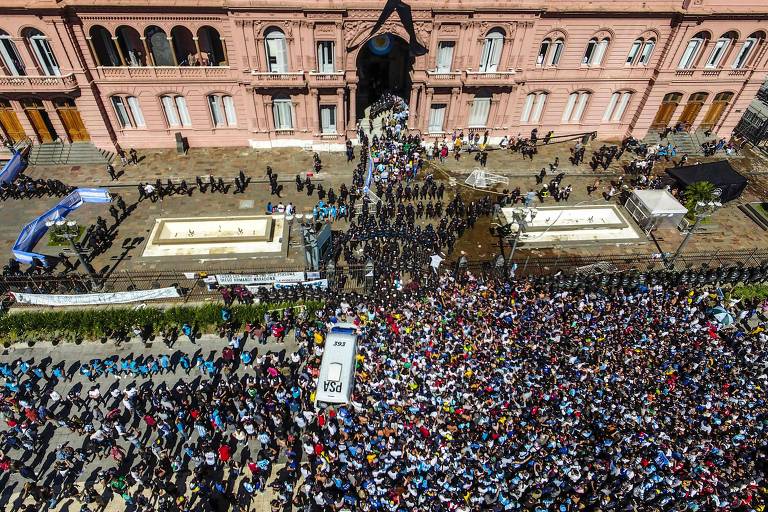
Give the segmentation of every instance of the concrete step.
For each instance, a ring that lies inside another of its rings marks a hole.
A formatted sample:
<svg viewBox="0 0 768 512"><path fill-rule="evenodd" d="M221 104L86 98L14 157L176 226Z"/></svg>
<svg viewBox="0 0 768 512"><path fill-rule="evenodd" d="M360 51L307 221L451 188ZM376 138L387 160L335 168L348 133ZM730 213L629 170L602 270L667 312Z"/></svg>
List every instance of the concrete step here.
<svg viewBox="0 0 768 512"><path fill-rule="evenodd" d="M114 157L114 153L102 150L98 148L91 143L81 143L63 144L56 143L36 145L31 150L29 159L30 165L69 165L108 164Z"/></svg>

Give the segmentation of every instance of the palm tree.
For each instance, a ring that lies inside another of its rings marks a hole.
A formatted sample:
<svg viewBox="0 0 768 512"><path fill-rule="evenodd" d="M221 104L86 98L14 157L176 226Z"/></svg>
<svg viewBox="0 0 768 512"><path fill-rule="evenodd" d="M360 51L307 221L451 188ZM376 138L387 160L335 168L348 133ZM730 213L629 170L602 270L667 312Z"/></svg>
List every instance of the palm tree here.
<svg viewBox="0 0 768 512"><path fill-rule="evenodd" d="M715 196L714 192L715 186L711 182L705 181L700 181L689 185L684 191L685 207L689 210L686 216L689 220L693 220L695 206L699 202L707 203L715 200Z"/></svg>

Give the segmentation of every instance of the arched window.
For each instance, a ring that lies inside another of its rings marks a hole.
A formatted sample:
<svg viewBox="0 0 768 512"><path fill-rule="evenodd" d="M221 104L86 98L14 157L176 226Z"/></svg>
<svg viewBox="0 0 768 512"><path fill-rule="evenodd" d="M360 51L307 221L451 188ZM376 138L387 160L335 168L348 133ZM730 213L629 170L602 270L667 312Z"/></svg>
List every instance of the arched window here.
<svg viewBox="0 0 768 512"><path fill-rule="evenodd" d="M273 100L273 113L275 130L293 130L293 104L289 97L275 97Z"/></svg>
<svg viewBox="0 0 768 512"><path fill-rule="evenodd" d="M566 123L576 123L580 122L589 98L591 94L587 91L577 91L570 94L563 114L562 121Z"/></svg>
<svg viewBox="0 0 768 512"><path fill-rule="evenodd" d="M128 66L134 67L147 65L147 56L145 55L144 46L138 31L131 27L127 26L121 26L116 29L116 34L118 45L122 52Z"/></svg>
<svg viewBox="0 0 768 512"><path fill-rule="evenodd" d="M521 124L538 124L540 120L547 99L548 93L541 91L539 92L533 92L528 94L521 115Z"/></svg>
<svg viewBox="0 0 768 512"><path fill-rule="evenodd" d="M237 120L233 98L228 95L209 95L208 100L209 108L211 115L212 122L215 127L235 127L237 124Z"/></svg>
<svg viewBox="0 0 768 512"><path fill-rule="evenodd" d="M557 66L564 50L564 39L559 38L555 40L552 48L550 57L549 61L549 65L553 66Z"/></svg>
<svg viewBox="0 0 768 512"><path fill-rule="evenodd" d="M118 121L122 128L144 128L146 125L140 106L138 98L131 96L112 96L111 101Z"/></svg>
<svg viewBox="0 0 768 512"><path fill-rule="evenodd" d="M218 31L214 28L210 26L204 26L199 29L197 34L199 43L201 50L207 58L208 65L215 66L226 65L228 61L223 42Z"/></svg>
<svg viewBox="0 0 768 512"><path fill-rule="evenodd" d="M270 28L266 34L265 41L267 60L267 64L269 72L276 73L284 73L288 71L288 55L287 42L283 32L275 28Z"/></svg>
<svg viewBox="0 0 768 512"><path fill-rule="evenodd" d="M643 65L648 65L649 62L656 44L655 38L649 38L644 44L638 60L638 64Z"/></svg>
<svg viewBox="0 0 768 512"><path fill-rule="evenodd" d="M188 127L192 125L191 118L187 106L185 98L181 96L164 95L160 97L161 102L168 126L172 128L181 126Z"/></svg>
<svg viewBox="0 0 768 512"><path fill-rule="evenodd" d="M606 51L610 43L610 39L606 37L598 41L598 38L594 38L590 39L586 48L582 63L588 66L598 66L601 64Z"/></svg>
<svg viewBox="0 0 768 512"><path fill-rule="evenodd" d="M537 66L541 66L544 64L545 60L550 48L551 44L551 39L547 38L541 42L538 53L536 63Z"/></svg>
<svg viewBox="0 0 768 512"><path fill-rule="evenodd" d="M639 53L644 41L643 38L637 38L633 43L631 47L626 60L626 64L634 64L636 58Z"/></svg>
<svg viewBox="0 0 768 512"><path fill-rule="evenodd" d="M553 43L552 38L545 38L542 42L539 48L536 64L538 66L548 65L549 66L555 66L559 63L564 47L564 38L556 38Z"/></svg>
<svg viewBox="0 0 768 512"><path fill-rule="evenodd" d="M699 32L690 40L682 56L678 66L679 69L689 69L693 66L702 47L709 36L707 32Z"/></svg>
<svg viewBox="0 0 768 512"><path fill-rule="evenodd" d="M480 62L479 71L488 73L497 72L504 42L505 33L499 28L494 28L485 36Z"/></svg>
<svg viewBox="0 0 768 512"><path fill-rule="evenodd" d="M198 54L192 32L186 26L174 26L171 31L171 35L173 47L177 60L179 66L190 66L203 65L203 60L202 56Z"/></svg>
<svg viewBox="0 0 768 512"><path fill-rule="evenodd" d="M727 32L717 40L711 53L704 67L711 69L719 67L721 61L727 52L729 48L737 38L737 34L734 32Z"/></svg>
<svg viewBox="0 0 768 512"><path fill-rule="evenodd" d="M26 73L23 62L16 46L10 35L0 30L0 58L2 61L3 68L6 74L13 76L24 76Z"/></svg>
<svg viewBox="0 0 768 512"><path fill-rule="evenodd" d="M162 29L156 26L148 26L145 31L145 35L146 39L154 66L176 66L177 64L167 35Z"/></svg>
<svg viewBox="0 0 768 512"><path fill-rule="evenodd" d="M39 31L35 29L26 29L25 36L36 59L40 70L44 75L51 76L59 76L61 75L58 63L53 52L47 37Z"/></svg>
<svg viewBox="0 0 768 512"><path fill-rule="evenodd" d="M753 53L753 51L762 41L765 37L764 32L754 32L744 42L735 57L732 64L732 69L738 69L746 67Z"/></svg>
<svg viewBox="0 0 768 512"><path fill-rule="evenodd" d="M111 35L107 29L98 25L94 25L89 31L89 33L98 65L108 67L119 66L123 65L117 48Z"/></svg>
<svg viewBox="0 0 768 512"><path fill-rule="evenodd" d="M612 94L608 105L604 113L603 118L603 122L617 122L621 121L627 106L630 101L633 93L629 91L617 91Z"/></svg>
<svg viewBox="0 0 768 512"><path fill-rule="evenodd" d="M491 102L491 94L487 91L483 91L475 94L471 107L468 125L470 127L484 127L487 125Z"/></svg>

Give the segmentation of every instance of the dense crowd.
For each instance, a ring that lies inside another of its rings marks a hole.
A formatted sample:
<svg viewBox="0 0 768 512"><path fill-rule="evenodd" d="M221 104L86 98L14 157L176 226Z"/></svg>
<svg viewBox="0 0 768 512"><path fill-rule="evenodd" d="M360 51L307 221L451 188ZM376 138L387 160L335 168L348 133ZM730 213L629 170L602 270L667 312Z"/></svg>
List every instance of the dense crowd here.
<svg viewBox="0 0 768 512"><path fill-rule="evenodd" d="M89 510L104 505L106 492L136 510L249 510L254 497L271 487L273 510L332 511L618 510L757 511L765 509L768 423L765 319L760 303L726 304L720 294L657 286L604 292L556 292L527 283L486 280L469 275L433 277L417 291L383 291L369 298L343 297L310 315L289 310L268 313L263 323L242 325L232 317L221 317L231 330L223 349L207 356L199 353L98 359L68 370L62 360L47 365L19 358L0 365L4 385L0 408L4 422L0 468L25 479L24 493L43 505L74 496ZM313 405L316 381L327 330L338 321L357 325L360 336L353 398L349 404L324 408ZM57 446L38 474L27 461L41 457L49 447L40 434L51 427L66 430L78 441ZM255 344L282 340L292 331L297 341L296 352L284 355L263 353ZM174 386L130 379L180 372L199 374L197 380L179 379ZM739 323L724 330L708 313L718 303L735 312ZM82 468L98 456L103 468L78 489L72 486ZM77 371L91 382L82 390L68 382Z"/></svg>

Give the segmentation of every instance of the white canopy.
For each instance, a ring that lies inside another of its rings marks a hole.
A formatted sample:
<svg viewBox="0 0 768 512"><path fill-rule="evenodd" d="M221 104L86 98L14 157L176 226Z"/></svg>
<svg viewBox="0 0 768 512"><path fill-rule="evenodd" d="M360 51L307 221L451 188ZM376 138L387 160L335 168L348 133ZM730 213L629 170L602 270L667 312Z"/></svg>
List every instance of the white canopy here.
<svg viewBox="0 0 768 512"><path fill-rule="evenodd" d="M634 190L633 193L648 213L652 216L664 216L678 214L686 215L688 209L683 205L669 192L665 189L655 190L657 189L650 189L648 190Z"/></svg>
<svg viewBox="0 0 768 512"><path fill-rule="evenodd" d="M644 230L648 232L657 227L662 222L676 226L680 223L687 212L687 208L683 205L670 193L666 190L633 190L632 194L625 205L626 208L633 217Z"/></svg>

